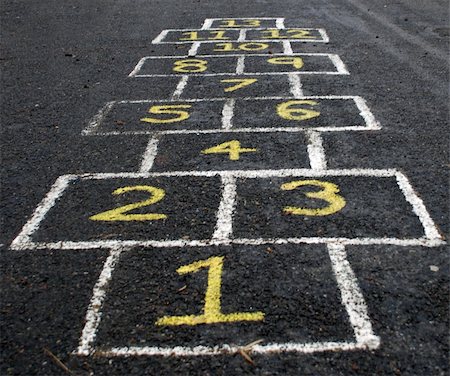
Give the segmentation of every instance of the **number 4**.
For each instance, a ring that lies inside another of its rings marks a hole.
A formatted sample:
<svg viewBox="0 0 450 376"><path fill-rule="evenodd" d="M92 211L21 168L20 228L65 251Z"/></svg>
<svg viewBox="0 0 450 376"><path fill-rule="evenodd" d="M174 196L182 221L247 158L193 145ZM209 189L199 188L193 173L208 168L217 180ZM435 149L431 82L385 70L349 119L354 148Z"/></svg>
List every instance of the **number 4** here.
<svg viewBox="0 0 450 376"><path fill-rule="evenodd" d="M234 161L240 159L240 153L256 152L258 150L254 148L241 148L240 142L236 140L225 142L216 146L202 150L201 154L229 154L229 159Z"/></svg>

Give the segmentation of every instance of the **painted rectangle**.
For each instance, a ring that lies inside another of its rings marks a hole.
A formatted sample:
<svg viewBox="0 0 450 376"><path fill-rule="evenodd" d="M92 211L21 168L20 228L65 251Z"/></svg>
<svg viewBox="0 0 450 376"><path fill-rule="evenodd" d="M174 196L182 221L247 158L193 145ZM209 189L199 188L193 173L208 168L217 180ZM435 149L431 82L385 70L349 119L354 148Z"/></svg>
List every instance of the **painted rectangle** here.
<svg viewBox="0 0 450 376"><path fill-rule="evenodd" d="M154 44L177 44L202 43L233 42L259 42L282 41L325 43L329 41L328 37L324 29L310 28L290 28L286 29L268 28L244 28L236 29L230 28L226 30L223 28L211 29L170 29L164 30L151 42Z"/></svg>
<svg viewBox="0 0 450 376"><path fill-rule="evenodd" d="M234 222L234 237L239 238L288 238L294 234L312 238L316 237L337 238L420 238L423 234L423 227L397 183L395 176L388 177L346 176L325 176L312 179L306 176L292 176L282 178L242 180L237 180L237 195Z"/></svg>
<svg viewBox="0 0 450 376"><path fill-rule="evenodd" d="M62 250L106 248L121 246L182 247L197 247L222 244L275 244L294 243L381 244L435 246L445 243L422 201L403 174L394 170L333 170L281 169L277 170L182 171L155 173L89 174L60 176L11 245L11 249L55 249ZM112 193L118 189L132 184L156 186L167 191L164 200L150 207L160 209L156 213L170 214L171 220L154 224L155 231L148 231L149 227L126 222L109 226L105 224L93 225L89 217L103 210L113 209L129 196ZM316 209L328 207L340 195L347 204L335 212L325 216L303 216L293 215L283 210L287 206ZM284 190L280 187L290 181L319 180L336 186L331 190L317 183L300 185L291 190ZM176 217L181 209L185 215ZM215 226L214 235L210 226Z"/></svg>
<svg viewBox="0 0 450 376"><path fill-rule="evenodd" d="M144 240L150 238L157 240L194 239L208 239L212 237L215 229L216 215L221 198L220 178L182 177L164 177L144 178L138 177L126 178L118 177L106 179L76 179L68 185L47 217L40 223L38 231L34 234L33 239L39 242L57 243L68 239L73 242L86 242L104 240L123 242L130 240Z"/></svg>
<svg viewBox="0 0 450 376"><path fill-rule="evenodd" d="M152 171L190 171L264 169L289 168L308 168L310 165L307 150L308 141L303 133L290 134L277 132L273 133L240 133L224 132L209 134L176 134L161 136L159 140L158 151L154 161Z"/></svg>
<svg viewBox="0 0 450 376"><path fill-rule="evenodd" d="M193 249L189 252L181 252L177 249L169 248L160 253L150 249L134 249L122 255L113 273L106 298L102 307L102 318L96 332L95 340L91 345L97 355L108 355L110 351L128 348L140 349L143 356L148 348L161 352L178 347L193 349L200 345L209 348L227 346L242 347L259 339L264 339L259 345L281 344L295 344L302 345L315 344L318 350L330 343L355 343L354 331L341 298L341 293L334 276L332 264L325 246L289 246L283 245L268 250L265 246L246 246ZM218 317L216 323L186 323L186 315L201 316L204 311L205 290L212 280L207 273L213 273L220 281L219 295L214 298L225 317ZM193 273L179 274L178 268L203 261L222 265L220 272L206 266ZM232 313L241 315L232 320ZM175 318L173 323L169 323L168 317Z"/></svg>
<svg viewBox="0 0 450 376"><path fill-rule="evenodd" d="M224 41L226 42L208 43L199 43L196 53L197 56L205 55L224 54L265 54L270 55L283 53L285 50L284 46L282 42L275 42L271 41L267 42L234 42Z"/></svg>
<svg viewBox="0 0 450 376"><path fill-rule="evenodd" d="M284 18L264 18L257 17L253 18L217 18L205 19L202 29L237 29L260 28L279 28L284 27Z"/></svg>
<svg viewBox="0 0 450 376"><path fill-rule="evenodd" d="M288 56L284 54L273 54L269 57L265 54L254 54L250 55L242 54L216 55L188 56L169 56L142 57L128 77L155 77L191 75L198 76L237 75L288 74L315 74L348 75L349 73L342 60L336 54L312 53L296 53Z"/></svg>
<svg viewBox="0 0 450 376"><path fill-rule="evenodd" d="M91 121L83 133L88 135L93 134L105 135L122 134L158 134L223 132L225 128L233 132L301 132L310 130L329 131L370 130L381 129L362 97L350 96L310 96L295 98L291 97L241 98L184 99L163 101L159 100L144 100L111 102L105 105ZM229 87L236 83L227 83L226 86L218 80L216 87Z"/></svg>

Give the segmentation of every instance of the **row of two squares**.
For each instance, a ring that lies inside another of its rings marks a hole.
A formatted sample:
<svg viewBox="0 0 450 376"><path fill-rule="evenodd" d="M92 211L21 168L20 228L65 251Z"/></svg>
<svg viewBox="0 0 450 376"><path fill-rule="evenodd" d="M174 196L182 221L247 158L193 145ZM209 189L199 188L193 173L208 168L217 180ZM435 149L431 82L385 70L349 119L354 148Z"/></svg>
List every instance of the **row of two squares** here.
<svg viewBox="0 0 450 376"><path fill-rule="evenodd" d="M212 244L295 243L310 242L325 243L337 241L350 244L426 244L439 242L441 237L425 206L403 174L394 170L282 170L246 170L144 173L66 175L59 178L11 246L16 249L41 248L107 248L116 244L165 247L173 245L190 246L206 246Z"/></svg>

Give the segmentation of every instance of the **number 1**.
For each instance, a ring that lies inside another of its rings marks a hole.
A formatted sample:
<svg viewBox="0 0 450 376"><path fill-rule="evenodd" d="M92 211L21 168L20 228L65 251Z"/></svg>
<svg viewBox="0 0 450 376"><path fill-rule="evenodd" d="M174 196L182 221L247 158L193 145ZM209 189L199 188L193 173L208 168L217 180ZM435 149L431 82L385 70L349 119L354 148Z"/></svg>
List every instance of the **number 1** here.
<svg viewBox="0 0 450 376"><path fill-rule="evenodd" d="M156 320L156 325L162 326L167 325L173 326L180 325L191 325L221 323L226 323L244 321L260 321L264 319L264 312L236 312L227 314L221 313L221 288L223 264L224 256L219 257L212 257L208 259L195 262L187 265L182 266L176 270L180 274L194 273L204 268L209 268L208 277L207 288L204 301L203 314L197 315L175 316L165 316Z"/></svg>

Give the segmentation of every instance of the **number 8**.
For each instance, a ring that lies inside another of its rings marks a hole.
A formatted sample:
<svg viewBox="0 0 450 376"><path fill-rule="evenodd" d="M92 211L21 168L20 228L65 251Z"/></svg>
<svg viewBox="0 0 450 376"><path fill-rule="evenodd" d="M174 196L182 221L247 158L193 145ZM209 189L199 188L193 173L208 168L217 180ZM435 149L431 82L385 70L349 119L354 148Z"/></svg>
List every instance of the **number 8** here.
<svg viewBox="0 0 450 376"><path fill-rule="evenodd" d="M183 60L179 60L175 61L173 69L173 71L183 73L189 73L202 72L206 70L207 70L207 66L208 62L204 60L196 59L187 59Z"/></svg>

